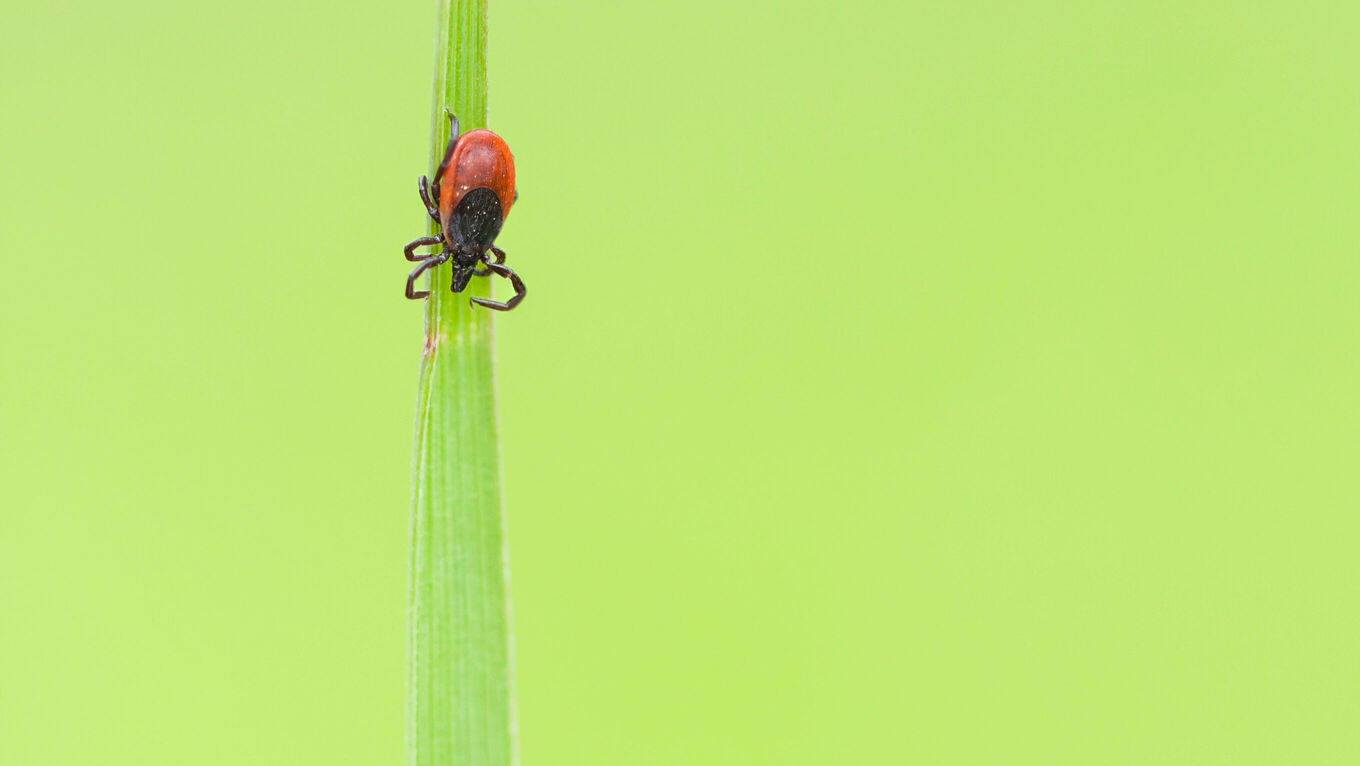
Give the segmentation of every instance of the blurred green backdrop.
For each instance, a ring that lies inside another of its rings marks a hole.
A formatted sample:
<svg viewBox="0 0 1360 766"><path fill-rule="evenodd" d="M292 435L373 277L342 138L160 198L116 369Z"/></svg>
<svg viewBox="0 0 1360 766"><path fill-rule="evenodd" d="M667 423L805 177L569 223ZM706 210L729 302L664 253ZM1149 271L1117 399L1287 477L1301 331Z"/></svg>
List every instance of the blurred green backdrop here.
<svg viewBox="0 0 1360 766"><path fill-rule="evenodd" d="M523 195L500 240L532 290L522 309L498 319L504 469L514 572L522 742L525 764L1351 764L1360 759L1357 336L1360 319L1360 57L1355 3L1151 2L491 1L491 117L516 152ZM402 298L402 245L425 230L414 181L427 167L433 2L344 3L249 1L208 5L135 1L8 3L0 17L0 253L0 764L401 764L409 450L422 311Z"/></svg>

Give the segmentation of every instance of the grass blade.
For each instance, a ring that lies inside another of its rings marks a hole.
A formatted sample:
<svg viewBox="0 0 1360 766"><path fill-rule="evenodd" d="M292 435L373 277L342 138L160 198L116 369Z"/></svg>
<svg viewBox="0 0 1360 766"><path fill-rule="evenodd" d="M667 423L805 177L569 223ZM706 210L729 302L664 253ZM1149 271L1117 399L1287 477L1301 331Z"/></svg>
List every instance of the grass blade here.
<svg viewBox="0 0 1360 766"><path fill-rule="evenodd" d="M411 766L508 766L517 762L507 563L499 481L499 447L495 405L493 311L468 306L469 294L489 295L488 279L475 278L465 293L449 292L449 265L434 269L426 312L426 339L419 381L413 465L412 565L409 591L408 762ZM441 158L448 138L444 107L452 108L465 131L486 126L485 0L439 0L431 145L430 173Z"/></svg>

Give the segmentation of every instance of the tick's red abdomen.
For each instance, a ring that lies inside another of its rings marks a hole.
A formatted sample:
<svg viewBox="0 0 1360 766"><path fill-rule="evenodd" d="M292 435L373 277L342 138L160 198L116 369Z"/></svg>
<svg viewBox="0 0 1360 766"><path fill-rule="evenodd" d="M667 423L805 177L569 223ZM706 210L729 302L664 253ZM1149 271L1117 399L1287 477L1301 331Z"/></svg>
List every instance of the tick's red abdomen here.
<svg viewBox="0 0 1360 766"><path fill-rule="evenodd" d="M491 130L479 129L466 132L458 137L442 177L437 180L439 187L438 207L441 219L447 225L451 214L468 191L484 187L491 189L500 201L502 220L507 216L515 197L515 174L513 158L505 141Z"/></svg>

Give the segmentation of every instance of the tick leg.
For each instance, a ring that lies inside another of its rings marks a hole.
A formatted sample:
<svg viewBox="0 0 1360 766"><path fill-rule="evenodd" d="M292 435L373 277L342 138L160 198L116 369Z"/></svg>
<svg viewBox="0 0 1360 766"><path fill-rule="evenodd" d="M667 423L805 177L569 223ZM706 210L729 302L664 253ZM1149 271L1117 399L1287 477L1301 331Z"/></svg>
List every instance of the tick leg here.
<svg viewBox="0 0 1360 766"><path fill-rule="evenodd" d="M446 170L452 158L453 152L459 133L460 127L457 118L447 106L445 112L449 122L449 137L443 157L434 174L433 189L433 196L436 200L440 195L440 184Z"/></svg>
<svg viewBox="0 0 1360 766"><path fill-rule="evenodd" d="M404 250L405 256L407 260L412 262L423 261L444 253L438 253L420 254L414 252L416 248L427 245L436 245L442 243L442 238L438 236L429 236L417 239L407 244Z"/></svg>
<svg viewBox="0 0 1360 766"><path fill-rule="evenodd" d="M429 187L429 182L426 176L422 175L419 179L418 186L420 195L427 209L427 212L438 226L440 223L439 212L436 204L432 203Z"/></svg>
<svg viewBox="0 0 1360 766"><path fill-rule="evenodd" d="M449 124L450 143L457 138L460 132L459 121L452 111L446 106L444 111L445 111Z"/></svg>
<svg viewBox="0 0 1360 766"><path fill-rule="evenodd" d="M415 291L415 280L425 271L441 264L448 260L448 253L438 253L420 261L418 266L411 272L406 283L405 296L409 299L415 300L427 297L430 291L419 291Z"/></svg>
<svg viewBox="0 0 1360 766"><path fill-rule="evenodd" d="M416 248L427 245L439 245L443 241L441 237L431 236L416 239L404 247L404 253L407 260L420 263L409 275L406 286L405 294L408 299L419 299L428 296L428 291L415 291L414 286L415 280L425 271L448 260L451 254L442 252L424 254L416 253Z"/></svg>
<svg viewBox="0 0 1360 766"><path fill-rule="evenodd" d="M504 251L494 246L490 246L489 251L497 257L495 263L499 264L504 263L506 255ZM477 276L487 276L492 273L490 269L474 269L473 274ZM486 264L490 265L491 261L488 260L484 253L481 259Z"/></svg>
<svg viewBox="0 0 1360 766"><path fill-rule="evenodd" d="M507 311L516 307L523 299L527 292L525 285L517 274L510 268L500 264L487 262L487 269L501 276L509 279L517 293L506 302L500 302L485 298L477 297L470 297L471 302L494 310Z"/></svg>

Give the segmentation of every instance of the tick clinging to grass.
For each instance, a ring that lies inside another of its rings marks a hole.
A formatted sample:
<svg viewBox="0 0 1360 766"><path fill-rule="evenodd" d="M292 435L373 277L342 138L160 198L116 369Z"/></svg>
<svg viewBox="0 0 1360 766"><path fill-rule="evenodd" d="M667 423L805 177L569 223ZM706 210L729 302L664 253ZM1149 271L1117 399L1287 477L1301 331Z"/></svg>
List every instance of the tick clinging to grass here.
<svg viewBox="0 0 1360 766"><path fill-rule="evenodd" d="M415 290L415 280L427 270L446 262L453 264L451 291L462 292L473 276L499 275L511 281L516 294L504 302L473 296L471 302L493 309L505 311L512 309L522 301L527 291L520 277L504 264L505 252L494 246L494 241L517 196L513 158L505 141L493 131L482 129L460 134L457 118L446 109L450 125L450 138L442 160L435 172L433 186L423 174L419 180L419 191L428 213L440 229L439 235L415 239L404 248L406 259L419 264L408 277L405 295L410 299L426 298L430 292ZM441 245L441 251L422 254L414 251L424 245Z"/></svg>

